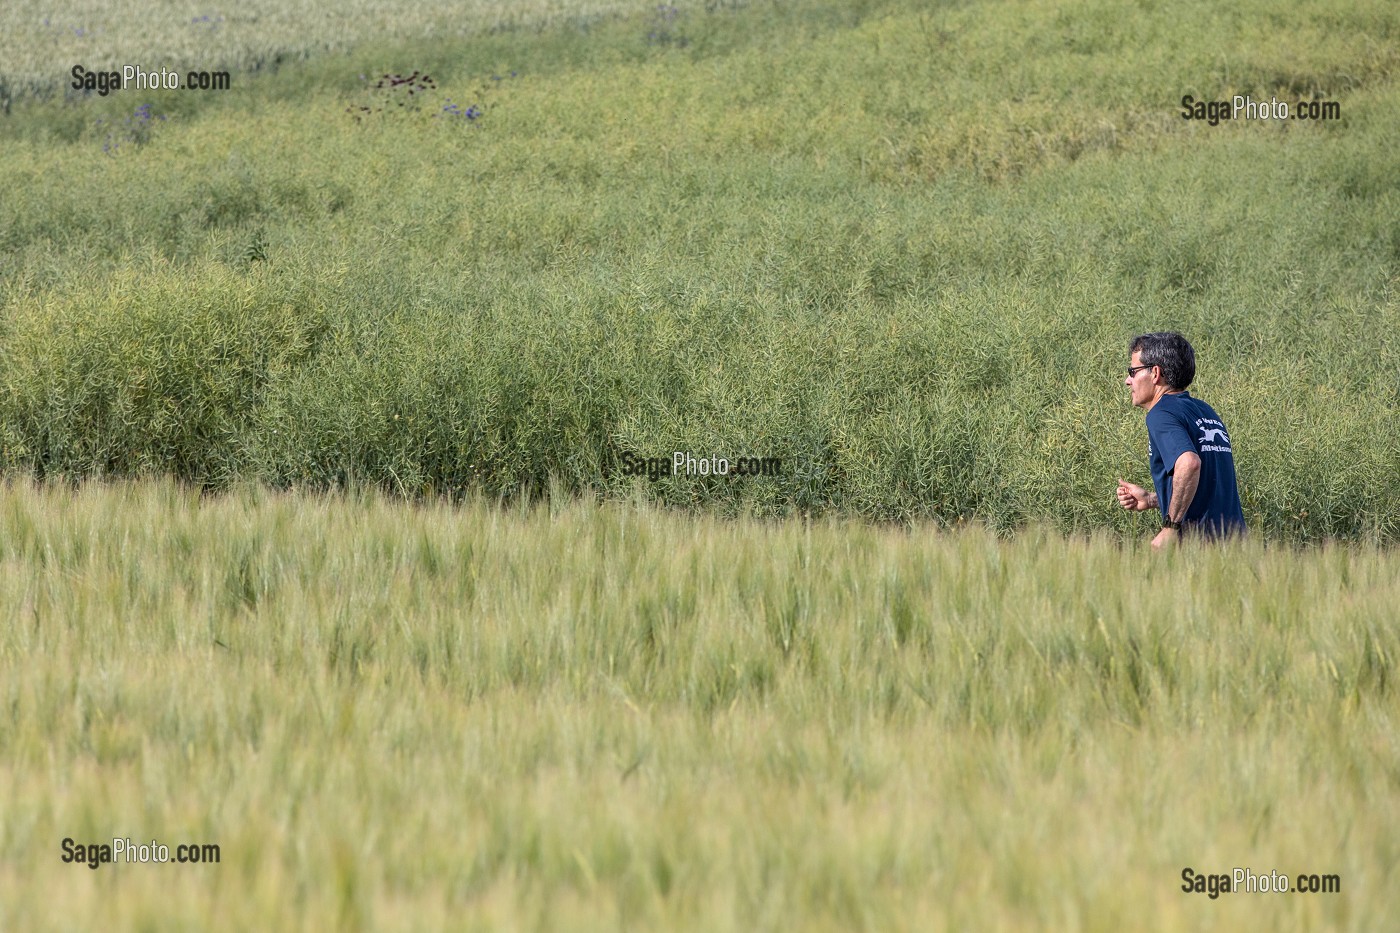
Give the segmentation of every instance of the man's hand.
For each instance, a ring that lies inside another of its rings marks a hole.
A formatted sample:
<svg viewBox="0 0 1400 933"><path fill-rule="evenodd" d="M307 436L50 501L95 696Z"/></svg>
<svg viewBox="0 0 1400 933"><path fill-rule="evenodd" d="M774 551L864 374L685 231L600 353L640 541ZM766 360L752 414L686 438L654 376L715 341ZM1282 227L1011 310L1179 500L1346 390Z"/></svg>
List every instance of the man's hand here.
<svg viewBox="0 0 1400 933"><path fill-rule="evenodd" d="M1132 511L1144 511L1156 507L1156 495L1147 491L1142 487L1128 483L1120 478L1116 493L1118 501L1124 509Z"/></svg>
<svg viewBox="0 0 1400 933"><path fill-rule="evenodd" d="M1170 528L1162 528L1152 541L1151 545L1154 551L1163 551L1169 549L1177 544L1179 540L1179 533L1176 529Z"/></svg>

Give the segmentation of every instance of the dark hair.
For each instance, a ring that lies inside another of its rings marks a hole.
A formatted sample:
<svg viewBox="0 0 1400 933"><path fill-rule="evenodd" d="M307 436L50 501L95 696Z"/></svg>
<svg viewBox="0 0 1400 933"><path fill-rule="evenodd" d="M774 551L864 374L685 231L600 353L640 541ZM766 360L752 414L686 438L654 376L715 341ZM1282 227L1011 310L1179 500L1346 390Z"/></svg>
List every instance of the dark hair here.
<svg viewBox="0 0 1400 933"><path fill-rule="evenodd" d="M1140 352L1140 362L1145 365L1161 367L1164 382L1172 389L1185 390L1194 379L1196 368L1194 351L1190 344L1181 334L1173 332L1158 332L1136 336L1130 341L1129 354Z"/></svg>

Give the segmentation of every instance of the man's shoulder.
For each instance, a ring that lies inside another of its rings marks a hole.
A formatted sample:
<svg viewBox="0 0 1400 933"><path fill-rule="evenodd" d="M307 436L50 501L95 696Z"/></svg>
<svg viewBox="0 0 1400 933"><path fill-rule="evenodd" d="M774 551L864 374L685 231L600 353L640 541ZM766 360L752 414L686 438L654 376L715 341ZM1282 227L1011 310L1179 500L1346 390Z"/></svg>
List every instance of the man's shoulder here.
<svg viewBox="0 0 1400 933"><path fill-rule="evenodd" d="M1163 395L1148 413L1149 422L1156 414L1158 422L1168 418L1190 423L1196 419L1204 417L1218 419L1214 409L1204 400L1183 392Z"/></svg>
<svg viewBox="0 0 1400 933"><path fill-rule="evenodd" d="M1181 410L1186 417L1193 419L1202 418L1219 421L1219 417L1213 407L1201 398L1187 395L1183 398Z"/></svg>
<svg viewBox="0 0 1400 933"><path fill-rule="evenodd" d="M1147 413L1146 422L1149 428L1171 424L1189 423L1191 410L1180 395L1168 394L1162 396Z"/></svg>

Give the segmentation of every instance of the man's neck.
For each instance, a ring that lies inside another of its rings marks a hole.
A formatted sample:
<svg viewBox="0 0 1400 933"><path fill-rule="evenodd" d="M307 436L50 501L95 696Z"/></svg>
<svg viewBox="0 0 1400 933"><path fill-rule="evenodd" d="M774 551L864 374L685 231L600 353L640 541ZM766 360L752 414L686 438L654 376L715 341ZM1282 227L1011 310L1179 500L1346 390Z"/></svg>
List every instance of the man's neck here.
<svg viewBox="0 0 1400 933"><path fill-rule="evenodd" d="M1144 411L1149 413L1164 395L1175 395L1180 394L1186 390L1176 390L1163 386L1156 390L1153 398L1149 404L1145 406Z"/></svg>

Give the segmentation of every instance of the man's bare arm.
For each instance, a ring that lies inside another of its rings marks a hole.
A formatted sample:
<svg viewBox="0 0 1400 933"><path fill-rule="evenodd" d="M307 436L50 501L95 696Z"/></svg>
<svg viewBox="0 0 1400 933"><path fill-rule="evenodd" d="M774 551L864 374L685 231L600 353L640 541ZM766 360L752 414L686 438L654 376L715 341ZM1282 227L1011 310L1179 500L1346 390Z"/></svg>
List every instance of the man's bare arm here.
<svg viewBox="0 0 1400 933"><path fill-rule="evenodd" d="M1182 522L1196 494L1199 483L1201 468L1201 459L1194 451L1186 451L1179 456L1174 465L1173 472L1172 496L1168 511L1168 520Z"/></svg>

